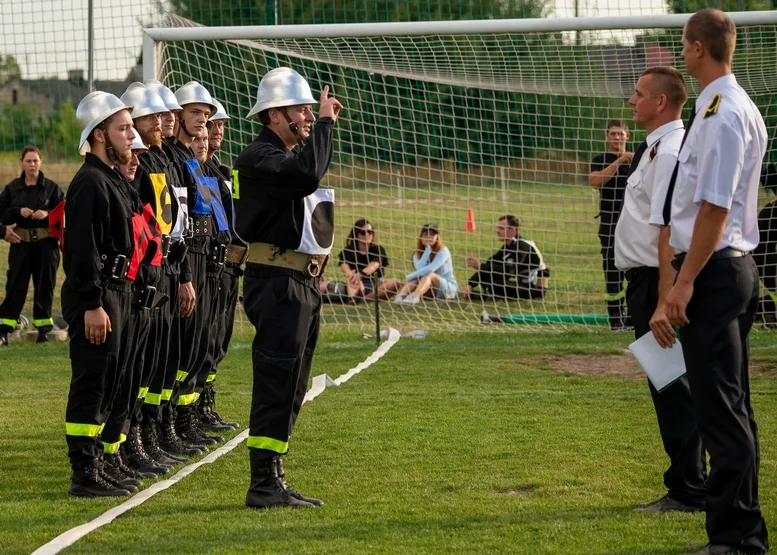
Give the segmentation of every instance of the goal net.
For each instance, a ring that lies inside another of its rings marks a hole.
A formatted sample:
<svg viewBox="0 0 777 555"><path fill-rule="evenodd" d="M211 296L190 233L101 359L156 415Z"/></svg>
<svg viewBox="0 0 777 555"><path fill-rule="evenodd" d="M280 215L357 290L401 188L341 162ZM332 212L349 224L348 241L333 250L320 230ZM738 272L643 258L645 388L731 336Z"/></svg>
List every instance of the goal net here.
<svg viewBox="0 0 777 555"><path fill-rule="evenodd" d="M497 227L501 217L510 213L520 220L519 236L530 241L547 269L546 288L544 298L508 301L486 296L380 303L381 321L403 329L469 329L482 326L484 315L505 317L510 323L608 326L608 308L621 301L623 290L606 286L599 230L599 193L587 184L593 156L607 151L606 123L617 118L628 123L630 135L626 149L633 152L646 134L631 123L630 98L639 75L649 66L672 65L685 70L679 53L682 26L688 15L633 18L604 18L285 27L205 28L175 16L166 21L170 29L154 29L144 52L145 76L152 74L173 88L196 79L224 104L231 118L220 157L228 165L259 132L260 124L246 119L262 75L276 66L290 66L307 77L316 96L326 84L345 107L336 125L334 161L323 185L336 189L336 239L327 279L345 283L337 259L356 220L368 219L389 259L384 278L402 280L414 270L412 259L423 224L434 224L450 253L459 293L467 287L477 261L482 264L502 246ZM771 134L775 126L777 31L775 12L735 14L739 32L734 71L763 113ZM334 303L324 306L324 321L367 329L374 325L374 303ZM687 77L691 99L698 94L694 81ZM763 191L762 204L772 195ZM775 156L770 142L768 158Z"/></svg>

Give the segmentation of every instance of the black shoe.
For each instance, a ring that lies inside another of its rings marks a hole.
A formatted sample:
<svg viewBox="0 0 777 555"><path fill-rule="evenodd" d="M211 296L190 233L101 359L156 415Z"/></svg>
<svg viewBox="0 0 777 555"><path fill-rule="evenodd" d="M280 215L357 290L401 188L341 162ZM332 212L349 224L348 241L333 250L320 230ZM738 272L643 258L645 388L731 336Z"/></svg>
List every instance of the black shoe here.
<svg viewBox="0 0 777 555"><path fill-rule="evenodd" d="M136 492L138 487L142 485L141 481L124 473L121 468L120 459L118 454L104 454L102 461L102 473L108 477L108 481L120 488L126 489L132 493Z"/></svg>
<svg viewBox="0 0 777 555"><path fill-rule="evenodd" d="M0 332L0 346L7 346L8 344L8 342L7 333L3 332Z"/></svg>
<svg viewBox="0 0 777 555"><path fill-rule="evenodd" d="M74 465L68 492L69 495L77 497L128 497L131 493L125 489L116 487L104 479L101 475L96 461L82 465Z"/></svg>
<svg viewBox="0 0 777 555"><path fill-rule="evenodd" d="M290 507L294 508L315 507L315 505L293 497L278 477L276 457L261 459L250 452L251 474L251 481L245 503L248 508L264 509L276 507Z"/></svg>
<svg viewBox="0 0 777 555"><path fill-rule="evenodd" d="M241 426L236 422L225 422L215 409L215 401L216 394L213 382L205 385L201 399L201 404L204 408L201 418L201 429L208 431L225 431L236 430Z"/></svg>
<svg viewBox="0 0 777 555"><path fill-rule="evenodd" d="M652 513L675 512L703 512L705 508L687 505L671 498L670 498L668 494L661 498L651 502L639 504L634 510L634 512Z"/></svg>
<svg viewBox="0 0 777 555"><path fill-rule="evenodd" d="M752 555L750 554L759 555L766 553L760 550L754 551L742 551L737 548L719 544L709 543L700 550L693 553L683 554L686 555Z"/></svg>
<svg viewBox="0 0 777 555"><path fill-rule="evenodd" d="M170 466L184 462L186 462L186 459L175 457L164 451L160 446L158 428L155 422L144 422L140 427L140 433L144 449L151 459L158 464L165 466Z"/></svg>
<svg viewBox="0 0 777 555"><path fill-rule="evenodd" d="M105 470L103 462L101 460L99 471L99 473L103 480L104 480L115 487L119 489L124 489L131 493L136 493L138 490L137 486L125 484L117 477L115 477L107 473Z"/></svg>
<svg viewBox="0 0 777 555"><path fill-rule="evenodd" d="M323 502L321 499L306 497L291 487L285 480L285 472L284 472L282 456L278 456L276 462L276 469L279 481L281 482L283 486L293 498L310 504L316 506L322 506Z"/></svg>
<svg viewBox="0 0 777 555"><path fill-rule="evenodd" d="M218 443L217 439L205 435L199 428L197 424L197 419L196 410L190 406L185 407L178 407L178 413L175 423L175 429L178 436L186 442L199 446L214 445Z"/></svg>
<svg viewBox="0 0 777 555"><path fill-rule="evenodd" d="M166 452L173 455L192 456L209 452L207 448L185 443L177 434L175 430L174 422L168 418L162 421L160 428L160 447Z"/></svg>
<svg viewBox="0 0 777 555"><path fill-rule="evenodd" d="M122 444L117 452L118 456L119 467L124 474L129 477L137 480L146 479L152 479L156 477L156 474L148 472L141 472L128 466L126 460L126 456L123 444Z"/></svg>
<svg viewBox="0 0 777 555"><path fill-rule="evenodd" d="M139 431L139 425L131 426L127 439L123 444L125 451L127 466L139 472L147 473L151 473L155 475L163 475L169 473L169 467L156 463L144 450Z"/></svg>

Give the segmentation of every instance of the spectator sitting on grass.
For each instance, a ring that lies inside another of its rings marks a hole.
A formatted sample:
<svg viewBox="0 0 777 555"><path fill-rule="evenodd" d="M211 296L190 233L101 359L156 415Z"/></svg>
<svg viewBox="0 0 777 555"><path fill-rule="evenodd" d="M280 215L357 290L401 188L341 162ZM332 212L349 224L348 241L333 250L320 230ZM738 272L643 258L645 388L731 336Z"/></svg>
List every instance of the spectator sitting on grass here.
<svg viewBox="0 0 777 555"><path fill-rule="evenodd" d="M423 296L444 300L456 299L458 287L453 271L452 259L449 249L443 244L436 226L432 224L426 224L422 228L412 259L415 271L407 275L405 285L393 302L413 304L418 303Z"/></svg>
<svg viewBox="0 0 777 555"><path fill-rule="evenodd" d="M550 273L539 250L532 241L522 238L519 234L520 221L516 216L508 214L499 219L497 225L497 236L504 244L494 255L481 264L479 260L473 257L467 257L467 265L477 271L469 280L468 284L461 294L462 299L467 300L475 296L506 300L530 299L543 298L547 287ZM479 292L473 293L476 288Z"/></svg>

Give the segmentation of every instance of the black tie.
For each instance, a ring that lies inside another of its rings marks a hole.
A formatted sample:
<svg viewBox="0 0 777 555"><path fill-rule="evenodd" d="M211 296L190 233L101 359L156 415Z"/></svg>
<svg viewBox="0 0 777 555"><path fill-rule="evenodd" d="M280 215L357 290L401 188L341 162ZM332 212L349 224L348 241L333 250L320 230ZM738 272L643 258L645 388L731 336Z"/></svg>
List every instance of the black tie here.
<svg viewBox="0 0 777 555"><path fill-rule="evenodd" d="M664 225L669 225L670 223L672 199L678 174L679 166L679 158L675 166L671 177L663 210ZM686 125L684 134L678 154L681 150L687 138L696 115L696 105L694 105L691 115Z"/></svg>
<svg viewBox="0 0 777 555"><path fill-rule="evenodd" d="M628 174L630 176L635 172L639 164L642 157L647 149L647 142L643 141L639 146L632 159Z"/></svg>

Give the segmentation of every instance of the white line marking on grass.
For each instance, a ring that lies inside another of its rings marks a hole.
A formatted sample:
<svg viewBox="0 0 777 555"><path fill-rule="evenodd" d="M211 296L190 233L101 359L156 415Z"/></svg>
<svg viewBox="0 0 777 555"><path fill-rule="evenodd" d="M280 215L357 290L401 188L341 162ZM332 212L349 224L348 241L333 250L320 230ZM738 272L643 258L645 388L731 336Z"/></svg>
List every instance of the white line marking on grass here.
<svg viewBox="0 0 777 555"><path fill-rule="evenodd" d="M118 517L133 508L140 505L156 494L169 488L202 466L213 462L223 455L231 451L247 439L249 433L248 428L231 440L199 461L183 468L170 478L154 484L138 493L125 502L107 511L90 522L70 529L34 551L32 555L53 555L68 547L89 533L101 527L110 523ZM314 377L312 386L304 398L303 403L311 401L321 394L326 388L340 385L377 361L400 339L401 335L397 330L390 328L388 339L364 361L335 380L324 374Z"/></svg>

